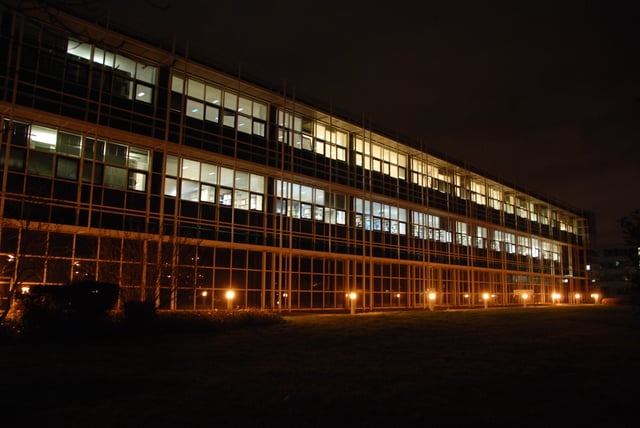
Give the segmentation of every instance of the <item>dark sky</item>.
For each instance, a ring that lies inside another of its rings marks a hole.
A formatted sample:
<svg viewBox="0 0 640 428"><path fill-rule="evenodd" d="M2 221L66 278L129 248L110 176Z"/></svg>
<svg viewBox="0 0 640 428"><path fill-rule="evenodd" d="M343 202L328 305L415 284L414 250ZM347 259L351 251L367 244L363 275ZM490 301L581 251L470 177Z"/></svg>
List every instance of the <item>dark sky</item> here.
<svg viewBox="0 0 640 428"><path fill-rule="evenodd" d="M312 2L300 1L114 0L90 2L81 12L86 16L169 49L175 37L177 49L189 52L189 56L249 78L257 78L275 88L287 87L287 93L301 100L310 99L388 131L391 135L406 135L423 142L427 149L448 154L451 158L536 193L596 214L597 244L614 244L622 241L616 219L640 207L640 13L635 1L456 1L336 1Z"/></svg>

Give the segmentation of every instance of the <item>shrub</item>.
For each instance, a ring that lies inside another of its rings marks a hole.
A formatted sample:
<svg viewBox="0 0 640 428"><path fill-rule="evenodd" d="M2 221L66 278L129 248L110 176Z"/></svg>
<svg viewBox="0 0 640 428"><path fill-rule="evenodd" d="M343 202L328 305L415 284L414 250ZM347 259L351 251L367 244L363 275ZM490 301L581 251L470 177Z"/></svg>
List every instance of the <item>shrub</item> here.
<svg viewBox="0 0 640 428"><path fill-rule="evenodd" d="M37 285L30 288L29 292L21 295L19 299L22 305L22 322L25 332L34 333L66 332L70 329L93 329L105 319L108 311L112 309L118 300L119 285L94 281L79 281L63 285Z"/></svg>
<svg viewBox="0 0 640 428"><path fill-rule="evenodd" d="M29 332L49 330L53 330L61 327L63 323L69 319L70 310L69 303L69 289L63 286L51 285L38 285L30 287L29 293L23 293L18 297L22 306L22 324L25 331Z"/></svg>
<svg viewBox="0 0 640 428"><path fill-rule="evenodd" d="M116 284L89 280L72 282L68 285L69 293L69 305L72 317L80 321L100 321L104 319L109 311L114 307L118 299L119 291L119 286Z"/></svg>

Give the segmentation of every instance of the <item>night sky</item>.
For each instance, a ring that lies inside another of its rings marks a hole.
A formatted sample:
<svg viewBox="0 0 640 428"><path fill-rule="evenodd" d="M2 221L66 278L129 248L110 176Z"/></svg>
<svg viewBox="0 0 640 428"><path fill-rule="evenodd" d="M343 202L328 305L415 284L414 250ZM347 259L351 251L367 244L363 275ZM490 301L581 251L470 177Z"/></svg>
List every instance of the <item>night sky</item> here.
<svg viewBox="0 0 640 428"><path fill-rule="evenodd" d="M425 1L353 2L157 0L116 0L91 2L53 2L81 4L76 13L170 50L174 39L178 51L189 53L189 57L266 85L299 100L327 106L356 121L422 142L428 150L446 154L453 160L540 195L596 214L596 244L615 244L623 242L616 219L640 207L640 12L636 2L608 1Z"/></svg>

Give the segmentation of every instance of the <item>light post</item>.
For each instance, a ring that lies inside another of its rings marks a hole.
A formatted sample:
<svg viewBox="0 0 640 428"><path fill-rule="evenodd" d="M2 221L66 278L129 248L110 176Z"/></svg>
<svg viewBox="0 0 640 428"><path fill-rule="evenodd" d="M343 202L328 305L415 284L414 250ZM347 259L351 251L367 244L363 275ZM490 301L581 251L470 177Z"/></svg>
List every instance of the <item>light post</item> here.
<svg viewBox="0 0 640 428"><path fill-rule="evenodd" d="M489 298L490 297L489 293L484 293L483 295L484 309L486 309L488 308L488 304Z"/></svg>
<svg viewBox="0 0 640 428"><path fill-rule="evenodd" d="M561 296L559 293L555 293L555 291L552 295L552 303L557 304L559 303L559 300Z"/></svg>
<svg viewBox="0 0 640 428"><path fill-rule="evenodd" d="M580 293L576 293L574 296L576 304L580 304L581 295Z"/></svg>
<svg viewBox="0 0 640 428"><path fill-rule="evenodd" d="M436 293L434 292L430 292L428 296L429 300L429 310L432 311L434 310L434 305L436 297Z"/></svg>
<svg viewBox="0 0 640 428"><path fill-rule="evenodd" d="M233 309L233 301L235 297L235 292L232 290L228 290L225 294L225 296L227 300L227 310L232 311Z"/></svg>
<svg viewBox="0 0 640 428"><path fill-rule="evenodd" d="M356 292L352 292L349 294L350 304L350 311L351 315L354 315L356 312L356 304L357 294Z"/></svg>
<svg viewBox="0 0 640 428"><path fill-rule="evenodd" d="M597 293L593 293L592 295L591 293L591 297L593 298L595 304L597 305L600 297L601 296Z"/></svg>
<svg viewBox="0 0 640 428"><path fill-rule="evenodd" d="M527 308L527 301L528 297L529 297L527 293L523 293L522 295L523 307Z"/></svg>
<svg viewBox="0 0 640 428"><path fill-rule="evenodd" d="M201 290L202 304L201 302L203 309L206 305L206 301L208 294L209 293L205 290L203 290L202 292Z"/></svg>

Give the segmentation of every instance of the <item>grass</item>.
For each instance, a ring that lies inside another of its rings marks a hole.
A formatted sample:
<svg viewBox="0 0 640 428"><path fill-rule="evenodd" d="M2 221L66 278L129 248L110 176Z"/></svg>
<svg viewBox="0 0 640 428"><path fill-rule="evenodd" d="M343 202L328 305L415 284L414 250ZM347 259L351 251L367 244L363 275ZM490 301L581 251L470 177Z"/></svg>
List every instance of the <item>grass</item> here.
<svg viewBox="0 0 640 428"><path fill-rule="evenodd" d="M640 318L627 307L587 306L561 306L438 312L409 311L346 315L311 315L286 317L286 323L225 331L114 338L104 342L76 343L21 343L0 347L1 380L4 397L0 410L9 417L8 426L123 427L144 426L256 426L324 427L329 426L476 426L589 426L610 427L635 426L638 383L640 374Z"/></svg>

